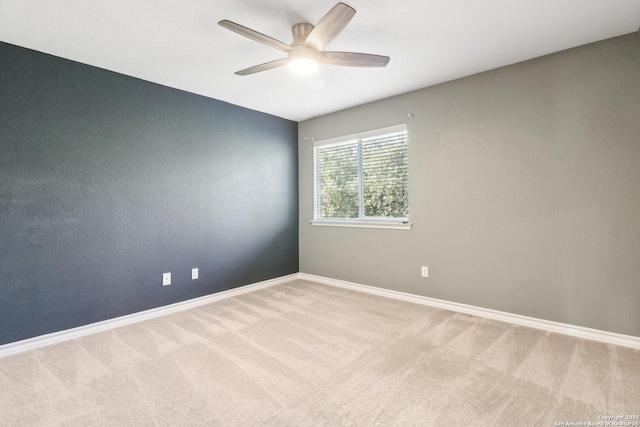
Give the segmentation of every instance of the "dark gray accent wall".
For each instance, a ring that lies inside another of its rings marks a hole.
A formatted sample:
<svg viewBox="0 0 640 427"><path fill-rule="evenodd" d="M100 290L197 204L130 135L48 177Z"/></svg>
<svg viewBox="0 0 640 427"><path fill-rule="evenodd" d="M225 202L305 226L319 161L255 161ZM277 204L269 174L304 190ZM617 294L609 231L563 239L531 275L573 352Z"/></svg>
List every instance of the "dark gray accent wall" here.
<svg viewBox="0 0 640 427"><path fill-rule="evenodd" d="M247 109L0 42L0 344L100 321L288 274L298 271L297 123ZM172 272L173 285L161 287L162 273ZM200 268L200 280L191 281L190 276L192 267Z"/></svg>
<svg viewBox="0 0 640 427"><path fill-rule="evenodd" d="M300 268L302 272L607 331L640 336L640 36L636 33L565 51L307 121L299 124L300 200ZM408 121L410 218L414 228L410 231L320 227L309 224L313 216L313 169L311 144L304 140L305 136L319 140ZM421 265L429 266L429 279L421 278Z"/></svg>

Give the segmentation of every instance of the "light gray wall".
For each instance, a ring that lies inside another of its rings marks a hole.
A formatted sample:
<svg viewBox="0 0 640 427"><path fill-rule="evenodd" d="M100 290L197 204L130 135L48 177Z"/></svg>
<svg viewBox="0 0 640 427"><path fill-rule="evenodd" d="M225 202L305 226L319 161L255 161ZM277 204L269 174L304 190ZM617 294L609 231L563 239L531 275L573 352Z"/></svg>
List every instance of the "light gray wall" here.
<svg viewBox="0 0 640 427"><path fill-rule="evenodd" d="M299 123L300 271L374 286L609 331L640 336L640 37L635 33L491 71ZM313 214L312 147L305 137L319 140L407 121L409 134L410 214L412 231L323 227L309 225ZM429 265L431 278L420 278L420 265Z"/></svg>

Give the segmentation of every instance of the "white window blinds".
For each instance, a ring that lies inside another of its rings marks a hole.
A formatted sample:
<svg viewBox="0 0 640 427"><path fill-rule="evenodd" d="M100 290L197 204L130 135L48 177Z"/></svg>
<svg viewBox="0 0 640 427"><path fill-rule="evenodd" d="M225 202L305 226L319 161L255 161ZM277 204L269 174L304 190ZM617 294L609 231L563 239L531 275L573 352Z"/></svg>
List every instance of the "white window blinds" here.
<svg viewBox="0 0 640 427"><path fill-rule="evenodd" d="M315 219L346 220L408 220L408 191L407 134L406 125L401 125L328 141L320 141L314 144L315 206Z"/></svg>

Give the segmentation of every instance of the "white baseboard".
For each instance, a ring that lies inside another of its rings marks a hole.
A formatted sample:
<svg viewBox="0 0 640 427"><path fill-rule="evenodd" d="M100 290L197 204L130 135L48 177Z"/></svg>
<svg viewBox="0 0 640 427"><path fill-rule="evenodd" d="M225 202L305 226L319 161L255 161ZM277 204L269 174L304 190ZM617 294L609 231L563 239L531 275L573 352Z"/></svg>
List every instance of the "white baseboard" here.
<svg viewBox="0 0 640 427"><path fill-rule="evenodd" d="M615 333L551 321L468 305L385 289L334 279L303 273L299 273L297 278L301 279L376 295L395 299L439 308L496 320L557 333L633 348L640 349L640 337Z"/></svg>
<svg viewBox="0 0 640 427"><path fill-rule="evenodd" d="M298 273L288 275L232 289L148 310L98 322L83 326L48 334L7 344L0 345L0 358L69 340L78 338L87 335L123 326L199 306L213 302L293 280L298 278Z"/></svg>
<svg viewBox="0 0 640 427"><path fill-rule="evenodd" d="M306 280L376 295L492 319L543 330L632 348L640 350L640 337L630 336L540 319L421 296L334 279L303 273L295 273L289 275L260 282L185 301L79 327L40 336L7 344L0 345L0 358L81 337L87 335L123 326L195 307L297 279Z"/></svg>

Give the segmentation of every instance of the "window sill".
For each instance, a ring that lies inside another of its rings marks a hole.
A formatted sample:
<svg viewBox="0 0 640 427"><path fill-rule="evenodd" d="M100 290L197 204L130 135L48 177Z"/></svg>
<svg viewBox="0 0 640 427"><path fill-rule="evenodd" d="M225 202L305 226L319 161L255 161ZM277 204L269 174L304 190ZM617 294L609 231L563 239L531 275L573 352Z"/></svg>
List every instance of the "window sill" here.
<svg viewBox="0 0 640 427"><path fill-rule="evenodd" d="M338 220L311 220L310 223L315 226L347 227L362 228L370 228L395 229L408 230L412 228L412 224L407 222L387 221L360 221Z"/></svg>

